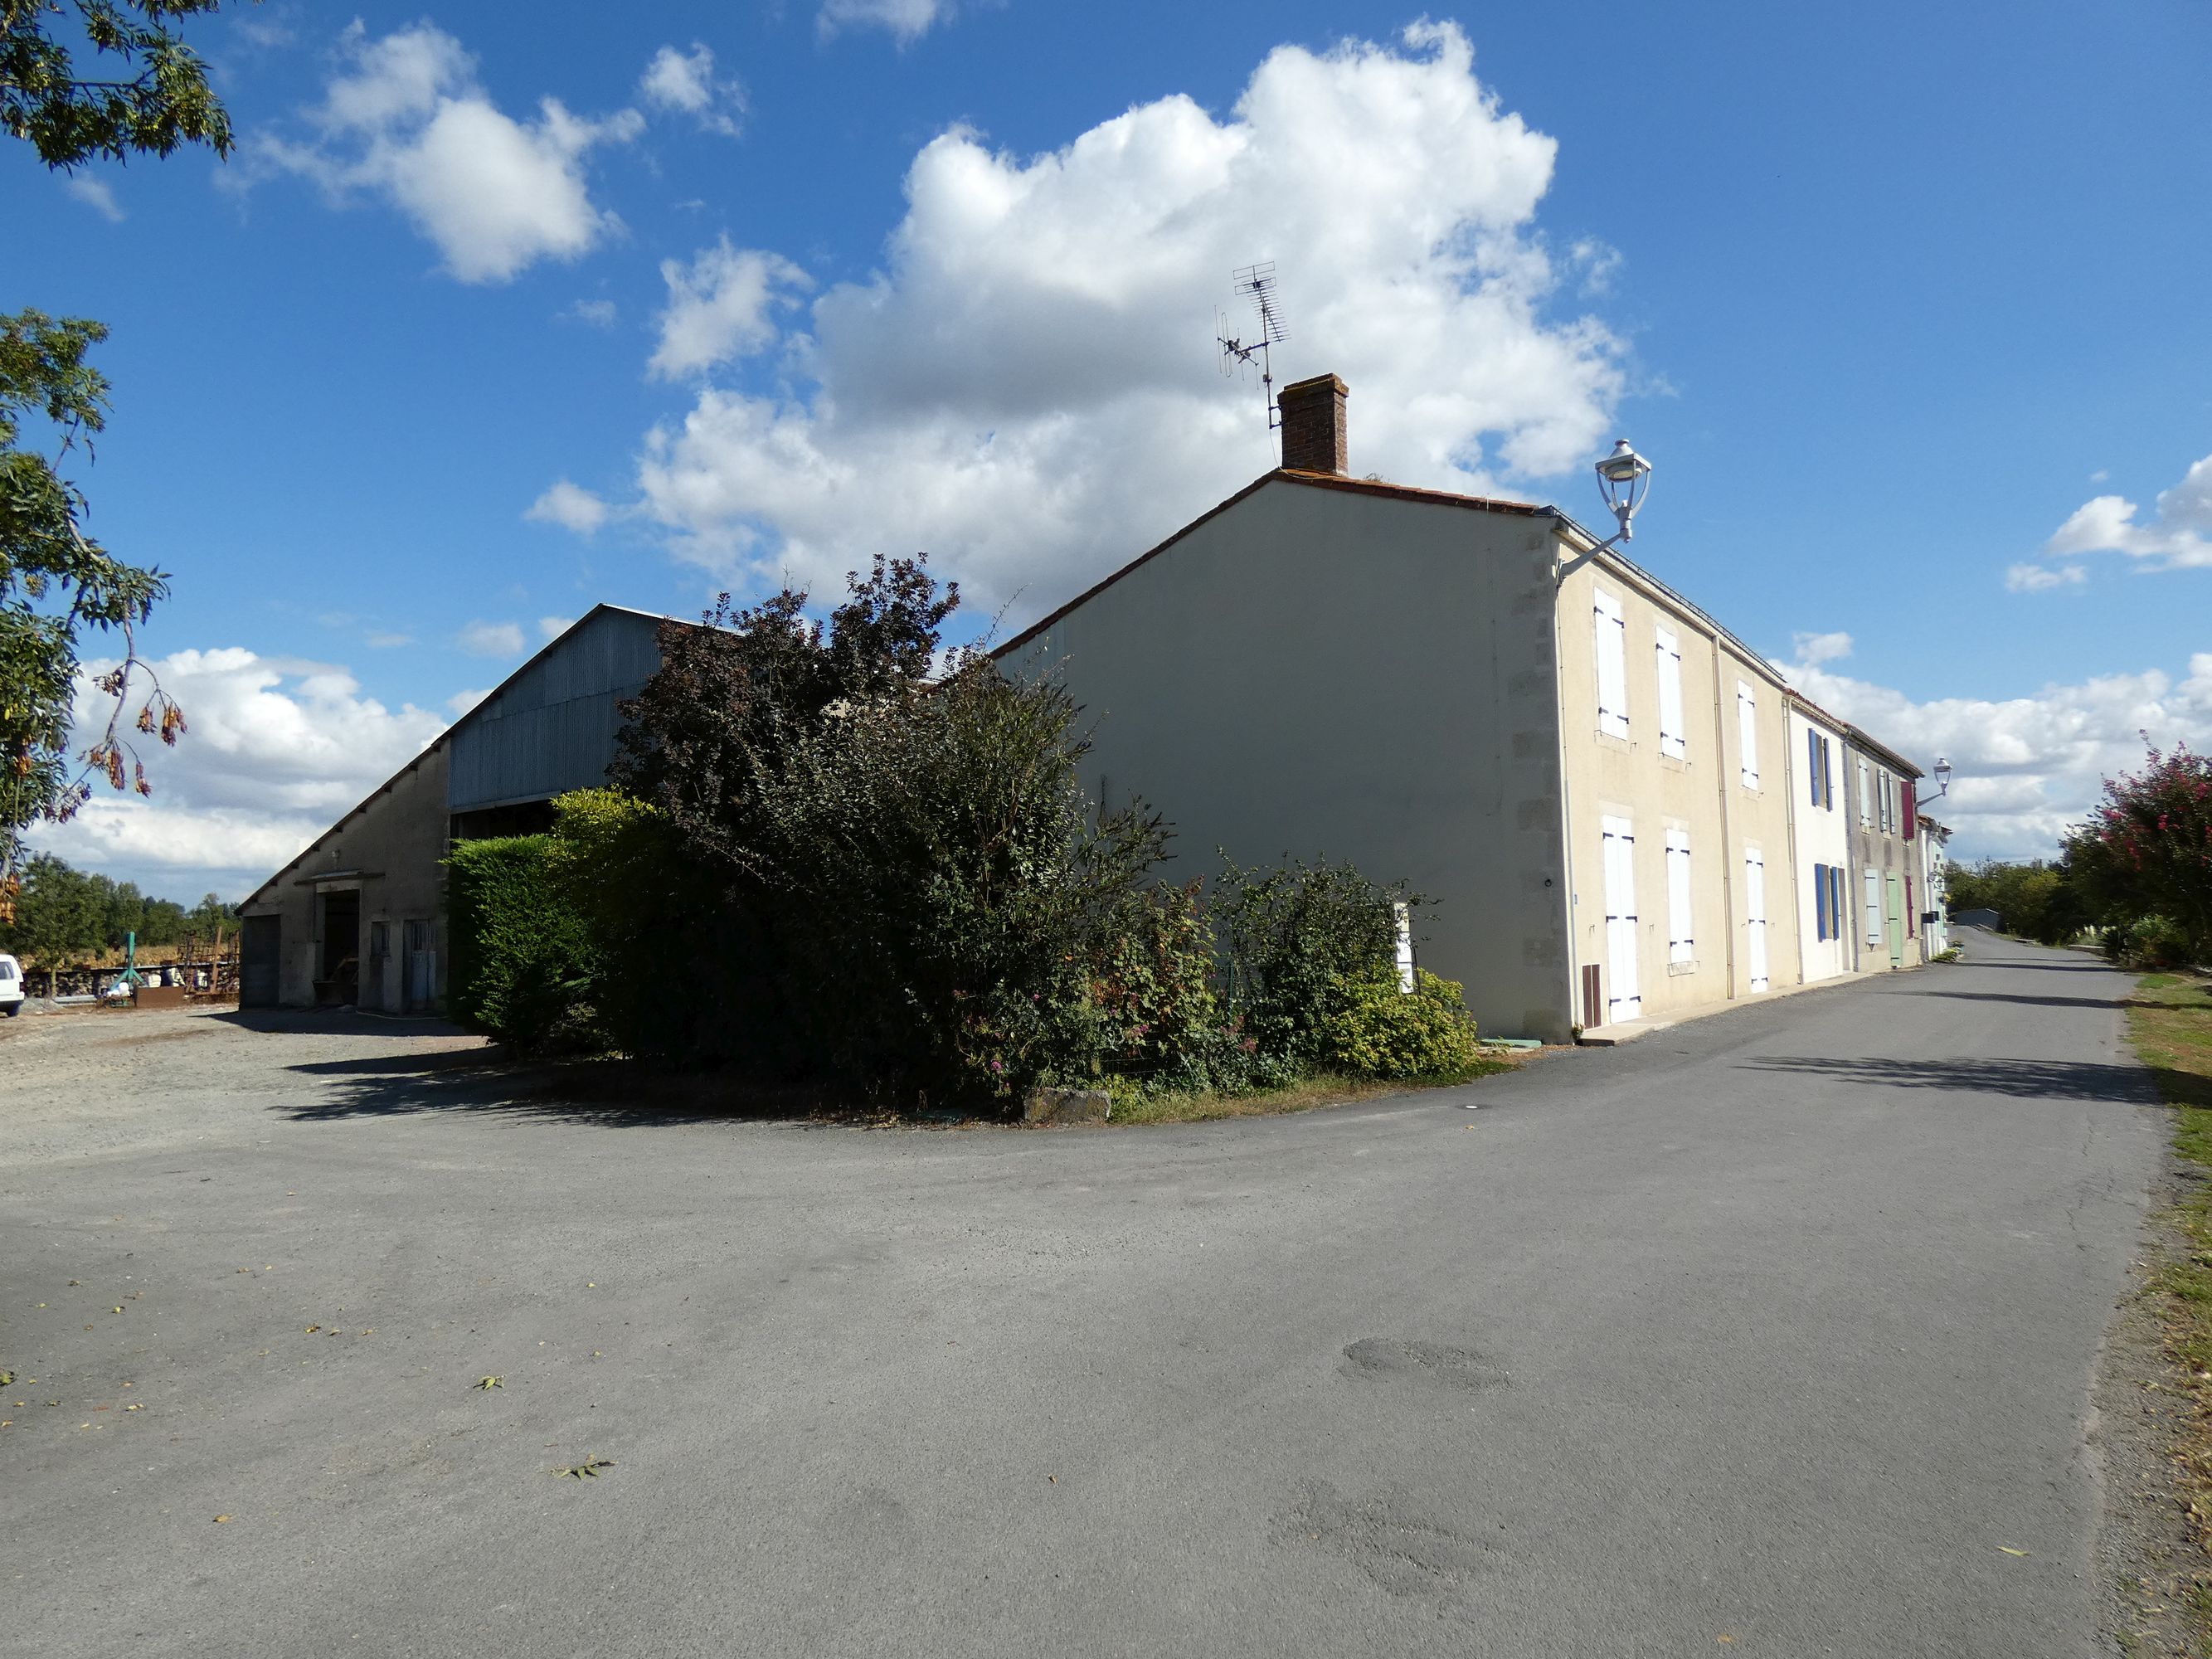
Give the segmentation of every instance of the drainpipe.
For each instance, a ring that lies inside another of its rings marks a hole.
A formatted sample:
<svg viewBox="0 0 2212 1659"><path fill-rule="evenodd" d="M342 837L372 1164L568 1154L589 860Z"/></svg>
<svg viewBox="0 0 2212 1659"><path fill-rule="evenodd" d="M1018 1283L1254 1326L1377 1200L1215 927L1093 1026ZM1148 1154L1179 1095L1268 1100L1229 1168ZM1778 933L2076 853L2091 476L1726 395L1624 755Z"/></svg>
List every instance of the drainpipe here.
<svg viewBox="0 0 2212 1659"><path fill-rule="evenodd" d="M1784 771L1793 939L1796 942L1799 971L1796 983L1807 983L1803 956L1802 917L1800 898L1797 823L1799 797L1796 794L1794 777L1794 755L1796 750L1790 720L1790 698L1785 692L1782 697Z"/></svg>
<svg viewBox="0 0 2212 1659"><path fill-rule="evenodd" d="M1566 723L1562 674L1563 649L1560 602L1564 593L1563 577L1555 575L1553 586L1553 661L1555 726L1554 757L1559 785L1563 891L1561 900L1564 927L1567 1027L1571 1035L1582 1026L1578 917L1578 890L1575 878L1573 820L1566 753ZM1559 519L1553 518L1552 536L1564 541Z"/></svg>
<svg viewBox="0 0 2212 1659"><path fill-rule="evenodd" d="M1724 943L1728 999L1737 997L1735 939L1737 917L1734 909L1732 874L1735 854L1730 810L1731 789L1726 777L1726 719L1722 698L1721 646L1717 630L1709 636L1713 669L1714 708L1716 714L1716 757L1719 784L1723 848L1721 866L1725 917Z"/></svg>

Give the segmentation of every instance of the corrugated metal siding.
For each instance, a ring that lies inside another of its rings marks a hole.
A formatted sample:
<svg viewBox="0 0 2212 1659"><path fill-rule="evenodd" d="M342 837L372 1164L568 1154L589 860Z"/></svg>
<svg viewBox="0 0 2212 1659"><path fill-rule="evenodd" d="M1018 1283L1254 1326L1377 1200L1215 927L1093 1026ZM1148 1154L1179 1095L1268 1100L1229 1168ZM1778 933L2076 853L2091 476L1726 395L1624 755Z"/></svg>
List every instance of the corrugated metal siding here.
<svg viewBox="0 0 2212 1659"><path fill-rule="evenodd" d="M453 734L447 808L455 812L518 801L544 799L567 790L602 786L616 750L619 701L634 696L659 665L654 618L610 610L589 617L478 709Z"/></svg>

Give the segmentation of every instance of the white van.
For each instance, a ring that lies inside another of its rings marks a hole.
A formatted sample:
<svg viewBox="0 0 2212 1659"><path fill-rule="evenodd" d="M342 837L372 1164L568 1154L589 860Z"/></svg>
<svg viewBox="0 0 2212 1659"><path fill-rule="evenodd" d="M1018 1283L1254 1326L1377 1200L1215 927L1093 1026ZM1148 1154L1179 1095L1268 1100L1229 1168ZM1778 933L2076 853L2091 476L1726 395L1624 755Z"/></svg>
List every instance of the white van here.
<svg viewBox="0 0 2212 1659"><path fill-rule="evenodd" d="M20 1015L22 1009L25 994L21 973L17 960L11 956L0 953L0 1015L12 1018Z"/></svg>

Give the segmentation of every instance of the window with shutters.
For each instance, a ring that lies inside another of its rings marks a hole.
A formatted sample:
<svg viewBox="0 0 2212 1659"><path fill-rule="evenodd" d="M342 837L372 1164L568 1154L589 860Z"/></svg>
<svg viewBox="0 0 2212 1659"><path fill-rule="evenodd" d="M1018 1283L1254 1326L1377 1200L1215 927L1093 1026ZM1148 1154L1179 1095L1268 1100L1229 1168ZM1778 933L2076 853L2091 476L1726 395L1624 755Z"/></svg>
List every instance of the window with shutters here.
<svg viewBox="0 0 2212 1659"><path fill-rule="evenodd" d="M1820 740L1818 733L1808 729L1807 732L1808 741L1807 769L1809 793L1809 804L1816 808L1821 805L1822 792L1820 768Z"/></svg>
<svg viewBox="0 0 2212 1659"><path fill-rule="evenodd" d="M1692 887L1689 839L1686 830L1668 830L1666 835L1665 851L1668 893L1670 965L1691 963L1694 960Z"/></svg>
<svg viewBox="0 0 2212 1659"><path fill-rule="evenodd" d="M1828 931L1830 938L1839 940L1844 938L1845 907L1845 872L1842 866L1830 866L1828 899L1830 917Z"/></svg>
<svg viewBox="0 0 2212 1659"><path fill-rule="evenodd" d="M1624 616L1620 600L1601 590L1595 592L1594 617L1597 677L1598 725L1600 733L1625 739L1629 736Z"/></svg>
<svg viewBox="0 0 2212 1659"><path fill-rule="evenodd" d="M1858 817L1862 826L1870 827L1874 821L1874 804L1872 795L1872 776L1869 763L1862 757L1856 764L1858 808Z"/></svg>
<svg viewBox="0 0 2212 1659"><path fill-rule="evenodd" d="M1826 898L1827 883L1826 878L1827 866L1817 863L1814 866L1816 932L1816 942L1824 941L1828 938Z"/></svg>
<svg viewBox="0 0 2212 1659"><path fill-rule="evenodd" d="M1834 808L1831 740L1824 736L1819 738L1819 759L1818 765L1822 807L1832 811Z"/></svg>
<svg viewBox="0 0 2212 1659"><path fill-rule="evenodd" d="M1737 685L1740 735L1740 762L1741 787L1748 790L1757 790L1759 780L1757 731L1757 707L1755 695L1748 683L1739 680Z"/></svg>
<svg viewBox="0 0 2212 1659"><path fill-rule="evenodd" d="M1678 636L1670 630L1662 627L1656 632L1656 666L1658 699L1658 721L1661 753L1668 758L1686 758L1686 732L1681 682L1681 659Z"/></svg>
<svg viewBox="0 0 2212 1659"><path fill-rule="evenodd" d="M1873 868L1864 870L1865 940L1870 945L1882 944L1883 937L1881 873Z"/></svg>

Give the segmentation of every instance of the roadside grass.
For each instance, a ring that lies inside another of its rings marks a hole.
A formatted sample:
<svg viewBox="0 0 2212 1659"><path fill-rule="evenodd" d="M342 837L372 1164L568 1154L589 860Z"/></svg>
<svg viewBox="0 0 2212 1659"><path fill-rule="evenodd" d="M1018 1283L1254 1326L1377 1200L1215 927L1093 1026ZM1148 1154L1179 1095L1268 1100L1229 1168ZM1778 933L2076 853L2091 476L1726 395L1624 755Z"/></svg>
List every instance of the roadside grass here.
<svg viewBox="0 0 2212 1659"><path fill-rule="evenodd" d="M2189 1410L2178 1418L2173 1455L2191 1532L2200 1549L2212 1553L2212 978L2160 972L2142 976L2128 1006L2130 1034L2139 1058L2151 1069L2162 1097L2173 1107L2172 1145L2179 1159L2201 1175L2167 1215L2187 1244L2187 1254L2164 1264L2154 1279L2167 1354L2184 1371ZM2192 1617L2197 1653L2212 1652L2212 1589L2198 1581L2180 1595Z"/></svg>
<svg viewBox="0 0 2212 1659"><path fill-rule="evenodd" d="M1448 1075L1390 1080L1327 1073L1316 1073L1284 1089L1248 1095L1227 1095L1210 1091L1185 1093L1144 1093L1130 1086L1110 1087L1112 1123L1146 1124L1200 1121L1228 1118L1287 1114L1471 1081L1480 1077L1517 1069L1518 1060L1486 1057Z"/></svg>

